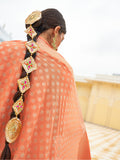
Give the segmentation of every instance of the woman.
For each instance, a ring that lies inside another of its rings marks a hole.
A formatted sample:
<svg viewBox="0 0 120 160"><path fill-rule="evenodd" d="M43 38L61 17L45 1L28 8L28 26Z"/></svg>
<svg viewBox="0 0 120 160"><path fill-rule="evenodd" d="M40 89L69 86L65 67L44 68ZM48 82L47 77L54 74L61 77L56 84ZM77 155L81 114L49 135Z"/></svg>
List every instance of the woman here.
<svg viewBox="0 0 120 160"><path fill-rule="evenodd" d="M72 68L70 66L66 61L57 51L57 49L64 38L66 31L66 27L64 19L60 12L55 9L47 9L41 12L36 11L29 15L25 21L27 30L26 30L28 42L17 41L3 42L0 45L0 116L0 149L1 159L22 159L63 160L71 160L90 159L89 145L85 128L81 113L79 113L79 107Z"/></svg>

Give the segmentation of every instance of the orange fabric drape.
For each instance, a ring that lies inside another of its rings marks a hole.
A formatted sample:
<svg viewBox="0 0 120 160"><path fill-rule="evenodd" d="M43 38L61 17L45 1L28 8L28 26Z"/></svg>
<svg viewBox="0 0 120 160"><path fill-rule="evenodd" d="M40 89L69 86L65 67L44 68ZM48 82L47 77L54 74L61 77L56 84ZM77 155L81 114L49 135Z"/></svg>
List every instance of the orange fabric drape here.
<svg viewBox="0 0 120 160"><path fill-rule="evenodd" d="M79 107L73 73L71 67L59 53L53 50L45 40L41 37L39 37L37 42L39 46L39 49L35 60L37 64L37 70L31 73L31 87L25 94L24 109L21 114L22 128L20 135L17 140L13 144L9 144L11 151L12 155L12 159L16 160L21 159L29 159L52 160L75 160L90 159L90 155L89 144L87 136L86 131L82 117ZM8 122L12 108L13 101L12 99L17 89L17 81L21 73L21 62L24 58L26 51L25 42L19 41L12 41L8 42L2 42L0 45L0 143L0 155L4 147L5 139L5 134L4 132L7 121Z"/></svg>

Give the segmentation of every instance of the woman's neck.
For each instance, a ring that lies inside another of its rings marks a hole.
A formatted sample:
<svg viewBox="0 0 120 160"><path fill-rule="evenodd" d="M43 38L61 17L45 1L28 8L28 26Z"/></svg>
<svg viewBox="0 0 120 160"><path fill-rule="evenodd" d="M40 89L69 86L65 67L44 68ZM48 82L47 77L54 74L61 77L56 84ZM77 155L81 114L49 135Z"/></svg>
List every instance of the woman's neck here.
<svg viewBox="0 0 120 160"><path fill-rule="evenodd" d="M52 40L53 42L52 38L53 40L52 31L54 29L48 29L48 30L40 34L40 38L41 37L46 40L51 47L52 47Z"/></svg>

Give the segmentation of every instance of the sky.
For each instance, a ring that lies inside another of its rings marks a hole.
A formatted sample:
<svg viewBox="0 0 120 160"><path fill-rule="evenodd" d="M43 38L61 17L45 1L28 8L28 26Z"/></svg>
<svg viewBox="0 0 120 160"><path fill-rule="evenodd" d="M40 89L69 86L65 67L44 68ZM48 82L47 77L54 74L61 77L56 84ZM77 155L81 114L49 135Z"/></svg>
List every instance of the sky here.
<svg viewBox="0 0 120 160"><path fill-rule="evenodd" d="M68 62L72 67L75 75L88 76L99 74L106 74L110 75L114 73L115 74L120 74L120 0L42 0L44 1L38 0L0 0L0 26L5 25L5 29L7 32L12 34L12 39L26 40L26 35L24 31L25 29L25 19L32 11L37 10L41 11L48 8L56 8L62 13L64 18L66 22L67 30L67 34L65 35L65 39L62 43L58 51Z"/></svg>

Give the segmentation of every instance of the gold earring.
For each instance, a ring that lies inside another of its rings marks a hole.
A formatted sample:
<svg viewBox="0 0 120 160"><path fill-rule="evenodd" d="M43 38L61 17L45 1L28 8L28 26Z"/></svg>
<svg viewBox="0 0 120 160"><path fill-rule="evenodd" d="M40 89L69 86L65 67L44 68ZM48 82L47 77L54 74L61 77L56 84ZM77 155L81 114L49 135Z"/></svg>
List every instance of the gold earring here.
<svg viewBox="0 0 120 160"><path fill-rule="evenodd" d="M52 46L54 50L57 50L56 43L56 33L54 37L53 36L53 41Z"/></svg>

